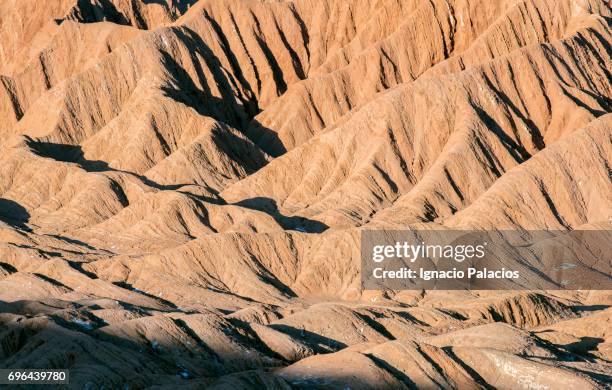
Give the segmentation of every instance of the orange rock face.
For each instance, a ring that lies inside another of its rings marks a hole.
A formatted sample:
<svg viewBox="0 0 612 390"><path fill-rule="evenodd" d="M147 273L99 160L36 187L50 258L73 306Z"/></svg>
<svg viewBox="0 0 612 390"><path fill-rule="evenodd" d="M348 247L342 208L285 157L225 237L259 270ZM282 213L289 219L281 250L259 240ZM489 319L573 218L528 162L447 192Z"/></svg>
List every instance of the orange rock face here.
<svg viewBox="0 0 612 390"><path fill-rule="evenodd" d="M529 388L604 388L612 376L611 291L363 291L360 284L360 234L364 229L609 230L612 219L612 10L605 0L55 0L0 0L0 368L68 368L73 388L132 388L159 387L276 389ZM611 275L609 262L590 265L599 273Z"/></svg>

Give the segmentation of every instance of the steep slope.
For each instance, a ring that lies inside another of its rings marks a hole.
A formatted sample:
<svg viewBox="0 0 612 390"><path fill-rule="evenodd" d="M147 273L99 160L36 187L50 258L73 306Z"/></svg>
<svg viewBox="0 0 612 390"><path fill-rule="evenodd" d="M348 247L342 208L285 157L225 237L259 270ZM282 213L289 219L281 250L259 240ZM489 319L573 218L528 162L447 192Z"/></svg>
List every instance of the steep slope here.
<svg viewBox="0 0 612 390"><path fill-rule="evenodd" d="M0 366L9 368L40 367L70 368L71 387L248 388L605 388L610 379L609 291L524 291L523 281L508 283L504 291L364 290L360 280L360 237L368 229L413 229L552 230L555 235L529 243L530 252L509 258L533 286L555 287L541 271L559 264L544 248L573 230L608 230L612 214L612 63L610 47L612 12L604 0L409 0L288 1L246 0L65 0L52 2L0 0ZM592 252L575 259L580 274L606 288L611 278L605 243L582 242Z"/></svg>

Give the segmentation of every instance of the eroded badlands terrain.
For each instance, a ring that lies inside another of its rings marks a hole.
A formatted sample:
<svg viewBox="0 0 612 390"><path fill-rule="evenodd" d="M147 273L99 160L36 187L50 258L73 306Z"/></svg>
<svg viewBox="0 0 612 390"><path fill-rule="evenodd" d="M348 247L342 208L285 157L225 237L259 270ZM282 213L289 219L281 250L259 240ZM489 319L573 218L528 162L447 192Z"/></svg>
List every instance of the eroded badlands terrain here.
<svg viewBox="0 0 612 390"><path fill-rule="evenodd" d="M413 388L588 389L609 387L612 373L611 291L361 291L359 235L363 229L608 229L612 215L611 11L607 0L52 0L0 0L0 367L71 369L71 388L101 388L390 389ZM610 262L593 266L609 276Z"/></svg>

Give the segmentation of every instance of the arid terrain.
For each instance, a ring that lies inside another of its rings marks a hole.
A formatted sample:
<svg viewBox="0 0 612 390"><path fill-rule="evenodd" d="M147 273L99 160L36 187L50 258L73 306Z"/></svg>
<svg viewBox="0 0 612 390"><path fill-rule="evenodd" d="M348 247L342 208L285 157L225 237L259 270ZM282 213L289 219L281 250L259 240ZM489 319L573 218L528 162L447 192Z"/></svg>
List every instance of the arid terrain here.
<svg viewBox="0 0 612 390"><path fill-rule="evenodd" d="M209 388L214 389L608 389L612 380L612 290L388 291L362 290L360 276L360 233L366 229L586 230L609 229L612 218L612 10L605 0L0 0L0 368L69 368L71 389ZM609 278L611 257L590 267Z"/></svg>

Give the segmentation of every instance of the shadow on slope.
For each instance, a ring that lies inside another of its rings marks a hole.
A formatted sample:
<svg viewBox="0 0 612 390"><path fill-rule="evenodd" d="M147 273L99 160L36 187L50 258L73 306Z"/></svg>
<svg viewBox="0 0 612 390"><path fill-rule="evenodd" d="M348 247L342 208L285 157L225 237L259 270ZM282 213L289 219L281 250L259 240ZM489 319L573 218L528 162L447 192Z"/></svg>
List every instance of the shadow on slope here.
<svg viewBox="0 0 612 390"><path fill-rule="evenodd" d="M46 303L35 301L0 302L0 368L19 368L70 369L71 388L127 388L141 388L162 384L169 388L192 384L203 388L226 375L238 374L254 370L268 370L292 364L278 356L266 343L252 332L248 323L240 321L232 321L221 328L235 347L226 349L212 343L206 333L196 332L187 318L197 321L204 313L193 313L194 317L181 312L174 313L179 317L170 316L172 322L165 320L170 313L156 313L147 310L139 312L140 329L151 327L148 332L141 332L142 338L130 338L120 332L104 332L107 323L96 316L96 311L103 308L94 302L74 302L54 300ZM282 324L273 324L269 327L313 348L317 355L346 349L348 345L320 334ZM584 337L585 348L556 355L551 361L566 362L581 361L602 339ZM415 379L401 373L385 361L368 354L378 367L409 384ZM479 374L454 354L452 348L444 348L445 352L486 388L487 384ZM341 384L346 382L330 370L324 373L313 371L312 381L334 381ZM610 377L596 372L577 370L599 383L607 383ZM157 334L150 331L155 328L168 330ZM365 384L372 379L363 372ZM358 380L362 373L354 372ZM255 385L246 388L263 388ZM551 351L558 352L553 346Z"/></svg>
<svg viewBox="0 0 612 390"><path fill-rule="evenodd" d="M122 25L130 25L130 22L123 13L120 12L115 5L109 0L100 0L97 2L91 2L87 0L78 0L76 5L65 19L74 19L81 23L94 23L106 21ZM60 24L63 20L59 20Z"/></svg>
<svg viewBox="0 0 612 390"><path fill-rule="evenodd" d="M161 51L164 66L173 76L175 83L163 88L166 95L194 109L201 115L208 116L237 128L263 150L275 157L285 153L286 149L275 131L264 126L253 118L261 111L255 93L243 74L237 59L231 51L227 39L218 25L210 18L208 19L225 47L224 53L230 62L231 72L225 69L217 56L208 46L197 33L186 27L174 30L178 37L185 46L190 48L191 61L197 76L197 83L201 86L208 86L212 82L218 89L221 97L213 96L209 88L200 88L186 69L180 64L167 52ZM202 66L202 60L212 76L213 80L208 80L205 71Z"/></svg>
<svg viewBox="0 0 612 390"><path fill-rule="evenodd" d="M282 228L288 230L294 230L306 233L321 233L328 229L329 226L319 221L309 219L304 217L296 216L284 216L279 210L276 201L273 199L265 197L253 197L255 198L245 199L235 203L234 205L263 212L273 217Z"/></svg>
<svg viewBox="0 0 612 390"><path fill-rule="evenodd" d="M96 305L84 305L62 301L65 305L48 306L34 301L6 302L0 300L0 367L9 368L70 369L70 385L66 388L144 388L150 386L164 384L170 388L197 383L208 385L220 377L240 371L282 366L287 364L276 358L274 353L256 339L248 339L240 334L249 330L245 327L223 329L235 343L243 342L244 351L224 350L210 346L181 319L171 319L178 326L170 330L181 332L178 339L165 338L166 334L160 334L158 339L149 335L142 339L133 339L117 334L101 331L107 324L95 315L95 310L102 309ZM167 325L163 315L144 316L152 320L150 324L155 325L157 320ZM28 306L36 312L23 313L24 306Z"/></svg>
<svg viewBox="0 0 612 390"><path fill-rule="evenodd" d="M145 4L157 4L163 6L169 6L179 11L181 14L187 11L191 6L195 4L199 0L141 0Z"/></svg>
<svg viewBox="0 0 612 390"><path fill-rule="evenodd" d="M194 184L195 183L185 183L162 185L142 175L127 171L117 169L110 167L106 161L96 160L88 160L84 155L81 145L61 144L29 140L27 145L39 156L52 159L59 161L77 164L86 171L91 172L105 172L109 171L127 174L136 177L149 186L161 190L177 190L181 187ZM204 200L214 203L221 203L218 199L208 198Z"/></svg>
<svg viewBox="0 0 612 390"><path fill-rule="evenodd" d="M25 224L29 221L30 215L28 211L22 206L18 203L14 201L8 199L0 198L0 220L14 227L25 229L26 228Z"/></svg>

